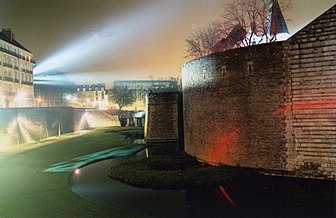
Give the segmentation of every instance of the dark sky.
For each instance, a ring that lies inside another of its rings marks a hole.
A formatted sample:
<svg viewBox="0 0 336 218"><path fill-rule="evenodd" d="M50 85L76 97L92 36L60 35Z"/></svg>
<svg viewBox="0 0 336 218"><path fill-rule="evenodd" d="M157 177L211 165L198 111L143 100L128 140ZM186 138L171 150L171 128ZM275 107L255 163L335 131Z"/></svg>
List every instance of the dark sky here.
<svg viewBox="0 0 336 218"><path fill-rule="evenodd" d="M98 82L106 82L118 79L148 79L150 75L155 78L180 77L182 64L186 62L184 40L192 29L192 26L200 27L212 21L218 20L223 13L225 4L231 0L0 0L0 27L4 28L8 27L12 28L17 40L27 48L34 53L37 64L36 69L56 68L76 76L77 83ZM301 28L336 3L335 0L292 0L292 7L284 14L294 22L288 24L289 28L292 33Z"/></svg>

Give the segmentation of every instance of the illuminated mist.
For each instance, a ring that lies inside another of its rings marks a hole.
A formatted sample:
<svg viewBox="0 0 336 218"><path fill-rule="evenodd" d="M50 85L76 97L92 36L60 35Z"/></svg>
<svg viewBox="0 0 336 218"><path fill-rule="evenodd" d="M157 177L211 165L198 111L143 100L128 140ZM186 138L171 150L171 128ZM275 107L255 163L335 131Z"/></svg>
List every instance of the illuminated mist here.
<svg viewBox="0 0 336 218"><path fill-rule="evenodd" d="M158 38L160 34L155 27L164 26L168 27L173 24L169 23L168 14L172 17L174 12L168 13L164 16L157 16L154 3L147 3L142 7L138 8L130 14L126 14L118 20L109 21L92 31L81 36L65 46L36 65L34 72L35 76L47 71L55 70L55 69L66 72L71 72L70 79L78 84L97 80L102 81L106 81L106 76L112 80L118 79L118 75L125 73L117 69L112 69L108 72L104 71L91 71L84 70L95 64L103 63L107 61L119 60L128 56L132 53L139 53L153 42L153 38ZM168 11L179 11L171 5L166 3ZM124 50L130 47L134 48L134 50ZM134 69L128 69L129 72Z"/></svg>

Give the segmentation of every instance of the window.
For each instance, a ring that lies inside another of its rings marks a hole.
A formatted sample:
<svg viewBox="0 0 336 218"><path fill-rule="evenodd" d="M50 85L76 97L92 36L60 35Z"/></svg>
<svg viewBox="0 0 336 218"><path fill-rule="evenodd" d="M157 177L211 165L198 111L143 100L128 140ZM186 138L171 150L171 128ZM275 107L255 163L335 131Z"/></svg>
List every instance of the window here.
<svg viewBox="0 0 336 218"><path fill-rule="evenodd" d="M221 68L221 72L220 76L223 80L223 78L227 78L227 70L226 65L223 65Z"/></svg>
<svg viewBox="0 0 336 218"><path fill-rule="evenodd" d="M248 61L247 64L247 76L254 74L253 73L253 61Z"/></svg>

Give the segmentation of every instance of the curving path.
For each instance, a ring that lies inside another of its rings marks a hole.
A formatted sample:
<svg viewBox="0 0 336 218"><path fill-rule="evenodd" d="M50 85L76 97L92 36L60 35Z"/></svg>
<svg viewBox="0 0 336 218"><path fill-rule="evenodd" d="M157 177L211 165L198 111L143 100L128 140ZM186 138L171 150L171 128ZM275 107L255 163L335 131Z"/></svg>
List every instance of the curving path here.
<svg viewBox="0 0 336 218"><path fill-rule="evenodd" d="M70 168L66 170L52 171L47 170L61 163L72 164L76 167L77 160L83 161L83 158L92 161L87 155L97 156L96 152L100 152L111 149L110 143L92 146L91 142L83 136L81 137L69 139L62 143L54 143L38 148L4 156L0 160L0 217L5 218L22 217L26 218L33 217L127 217L150 217L145 214L137 214L130 211L126 211L110 206L100 205L86 200L78 196L69 190L67 183ZM126 150L120 149L120 153L126 154ZM135 150L129 149L130 154Z"/></svg>

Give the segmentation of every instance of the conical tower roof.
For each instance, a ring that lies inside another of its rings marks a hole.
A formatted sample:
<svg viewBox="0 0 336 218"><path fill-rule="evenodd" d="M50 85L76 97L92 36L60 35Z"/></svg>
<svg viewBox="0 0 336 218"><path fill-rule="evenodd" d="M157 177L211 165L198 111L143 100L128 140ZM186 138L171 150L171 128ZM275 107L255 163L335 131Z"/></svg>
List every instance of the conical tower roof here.
<svg viewBox="0 0 336 218"><path fill-rule="evenodd" d="M284 17L279 4L277 0L272 0L270 6L270 34L272 35L276 35L280 33L289 33Z"/></svg>

